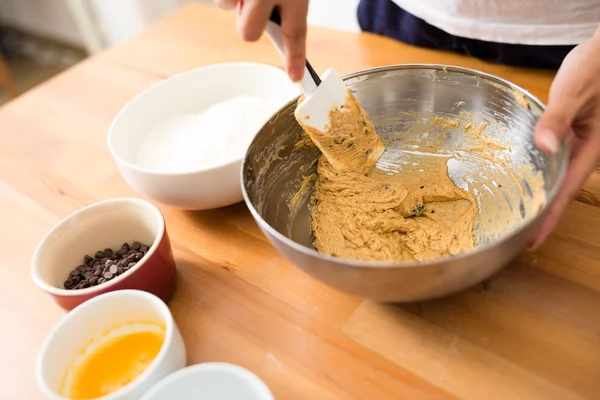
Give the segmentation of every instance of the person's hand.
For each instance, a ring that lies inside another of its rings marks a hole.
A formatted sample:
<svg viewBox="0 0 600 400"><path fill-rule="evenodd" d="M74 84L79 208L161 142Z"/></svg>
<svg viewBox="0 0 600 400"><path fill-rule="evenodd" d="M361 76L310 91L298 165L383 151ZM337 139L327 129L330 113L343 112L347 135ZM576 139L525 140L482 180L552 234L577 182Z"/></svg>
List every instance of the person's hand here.
<svg viewBox="0 0 600 400"><path fill-rule="evenodd" d="M556 226L561 216L569 204L576 196L587 179L600 162L600 28L595 37L578 46L566 57L555 78L550 90L548 107L538 122L534 135L536 145L545 152L556 153L562 141L566 141L571 151L571 155L565 179L545 222L540 230L529 246L532 250L539 247Z"/></svg>
<svg viewBox="0 0 600 400"><path fill-rule="evenodd" d="M286 70L291 79L295 82L300 81L303 77L305 65L305 51L307 28L308 0L215 0L216 5L224 9L232 9L237 7L238 16L237 23L239 34L246 41L257 41L265 29L270 16L274 8L278 8L281 18L281 25L284 44Z"/></svg>

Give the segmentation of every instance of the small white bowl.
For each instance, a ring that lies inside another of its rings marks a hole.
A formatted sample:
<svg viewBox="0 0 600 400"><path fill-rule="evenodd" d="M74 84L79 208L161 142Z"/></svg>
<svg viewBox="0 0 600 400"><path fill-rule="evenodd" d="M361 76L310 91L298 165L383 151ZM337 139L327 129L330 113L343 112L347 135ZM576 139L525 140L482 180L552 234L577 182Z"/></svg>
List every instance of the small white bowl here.
<svg viewBox="0 0 600 400"><path fill-rule="evenodd" d="M51 400L69 400L60 393L65 373L73 361L79 362L95 347L89 343L93 338L97 344L113 336L103 334L108 330L120 325L119 333L139 331L149 329L143 325L148 322L161 323L165 328L165 338L158 355L144 372L128 385L108 395L98 398L102 400L137 400L155 383L171 373L184 367L186 362L186 353L184 343L180 333L166 304L157 297L146 292L134 290L120 290L99 296L84 303L67 314L50 333L43 344L39 353L36 366L36 380L44 395ZM87 349L81 354L81 349Z"/></svg>
<svg viewBox="0 0 600 400"><path fill-rule="evenodd" d="M209 168L178 173L168 172L159 172L140 166L137 161L138 151L149 134L161 123L173 116L201 112L213 105L240 96L253 96L273 102L273 114L282 106L301 93L299 87L291 82L283 70L264 64L240 62L214 65L188 71L171 77L148 88L124 106L114 119L109 129L108 144L111 153L121 174L131 187L141 194L155 201L178 208L199 210L217 208L240 202L242 198L240 182L241 164L245 154ZM259 130L248 130L248 145ZM211 135L210 130L198 134Z"/></svg>
<svg viewBox="0 0 600 400"><path fill-rule="evenodd" d="M185 368L170 375L151 388L140 400L187 400L208 399L231 400L274 400L273 395L265 384L253 373L241 367L226 363L204 363Z"/></svg>

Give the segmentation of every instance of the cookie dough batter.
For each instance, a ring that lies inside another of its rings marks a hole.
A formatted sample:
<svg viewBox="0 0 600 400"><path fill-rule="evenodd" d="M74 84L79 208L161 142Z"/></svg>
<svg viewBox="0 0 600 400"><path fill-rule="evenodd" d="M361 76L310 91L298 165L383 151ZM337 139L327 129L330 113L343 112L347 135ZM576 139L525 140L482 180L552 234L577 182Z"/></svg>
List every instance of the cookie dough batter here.
<svg viewBox="0 0 600 400"><path fill-rule="evenodd" d="M391 175L374 167L378 157L374 159L368 155L379 153L380 140L353 140L361 135L376 135L358 101L350 94L343 109L334 108L330 114L331 125L328 132L306 130L314 141L323 143L323 137L330 138L318 164L318 174L311 212L315 247L322 253L351 259L393 261L430 259L471 249L475 246L474 227L478 217L476 202L472 195L455 186L448 176L447 158L441 157L434 159L414 170Z"/></svg>
<svg viewBox="0 0 600 400"><path fill-rule="evenodd" d="M320 150L334 168L339 171L345 171L350 170L359 171L365 174L374 166L385 149L372 123L364 110L351 92L347 91L346 103L337 108L336 106L329 115L329 122L324 133L298 119L299 123L304 129L312 141Z"/></svg>

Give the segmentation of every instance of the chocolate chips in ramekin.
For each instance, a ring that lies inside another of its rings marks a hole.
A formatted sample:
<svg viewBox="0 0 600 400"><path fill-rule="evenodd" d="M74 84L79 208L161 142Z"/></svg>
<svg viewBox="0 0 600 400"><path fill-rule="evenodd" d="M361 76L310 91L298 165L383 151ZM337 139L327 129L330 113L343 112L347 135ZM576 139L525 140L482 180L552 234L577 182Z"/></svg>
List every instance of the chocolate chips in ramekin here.
<svg viewBox="0 0 600 400"><path fill-rule="evenodd" d="M129 270L148 252L149 246L134 241L132 244L126 243L122 245L120 250L114 251L109 248L97 251L93 257L89 255L85 255L83 259L83 263L71 271L64 283L64 288L68 290L73 290L82 289L98 285L111 280Z"/></svg>

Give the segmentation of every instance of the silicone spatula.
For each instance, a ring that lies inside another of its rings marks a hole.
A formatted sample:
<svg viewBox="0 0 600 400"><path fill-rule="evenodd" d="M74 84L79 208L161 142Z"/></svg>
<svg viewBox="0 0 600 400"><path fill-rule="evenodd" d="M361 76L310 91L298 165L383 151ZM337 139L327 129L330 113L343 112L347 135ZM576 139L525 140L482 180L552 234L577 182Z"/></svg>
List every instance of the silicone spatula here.
<svg viewBox="0 0 600 400"><path fill-rule="evenodd" d="M300 84L305 93L299 101L295 112L295 116L298 122L305 130L333 167L339 170L359 170L365 173L374 165L384 150L384 146L379 139L372 124L335 69L329 68L320 79L307 59L305 73ZM281 27L281 20L278 11L274 9L267 25L267 34L281 55L285 57ZM344 118L339 118L341 113L350 113ZM338 116L334 120L330 118L333 114Z"/></svg>
<svg viewBox="0 0 600 400"><path fill-rule="evenodd" d="M328 116L331 109L335 106L340 106L345 102L347 94L346 86L339 75L334 69L330 69L325 72L322 80L307 60L305 71L302 81L299 83L305 93L305 95L298 107L297 113L305 120L310 121L310 125L319 130L324 130L325 126L329 120ZM267 26L267 33L269 37L282 57L285 58L281 25L281 19L278 11L274 8ZM304 118L308 115L308 119Z"/></svg>

